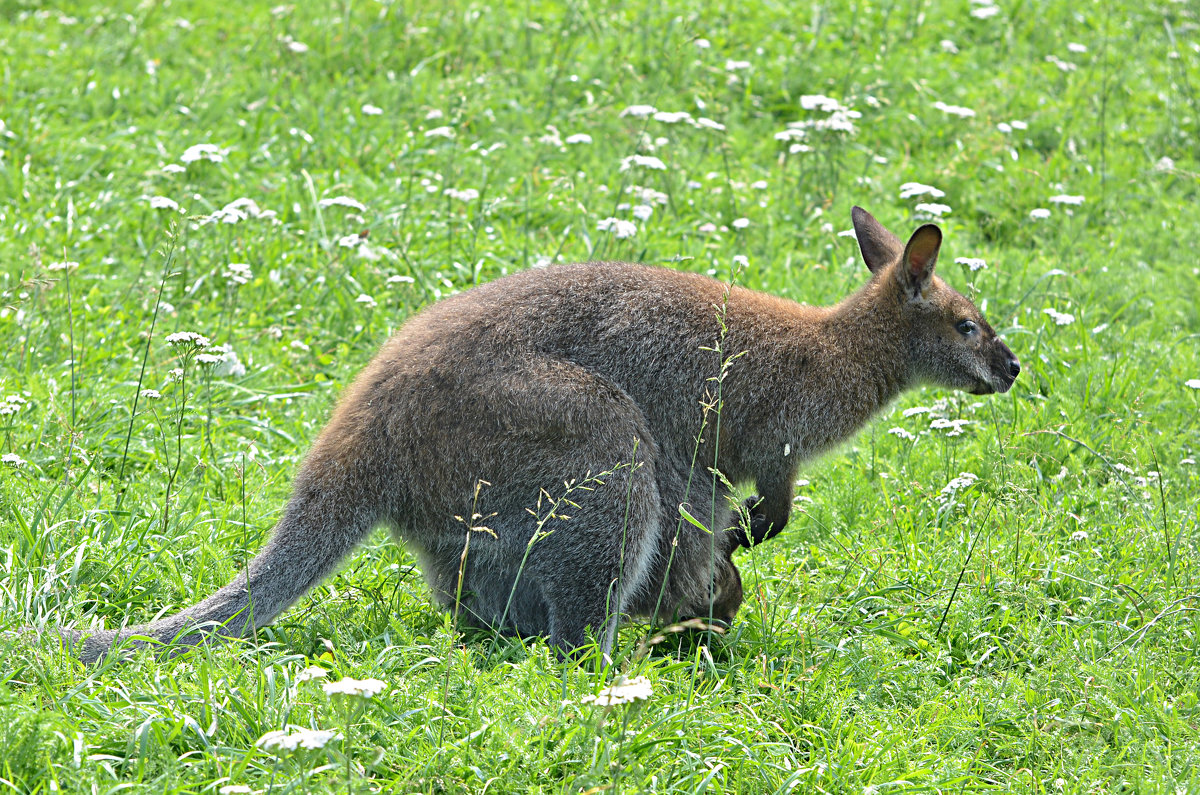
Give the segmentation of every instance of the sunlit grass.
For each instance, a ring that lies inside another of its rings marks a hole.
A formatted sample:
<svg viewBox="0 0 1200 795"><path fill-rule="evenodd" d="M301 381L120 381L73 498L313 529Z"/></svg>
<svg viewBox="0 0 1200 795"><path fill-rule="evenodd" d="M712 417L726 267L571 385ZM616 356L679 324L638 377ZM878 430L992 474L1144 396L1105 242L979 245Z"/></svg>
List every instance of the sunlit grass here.
<svg viewBox="0 0 1200 795"><path fill-rule="evenodd" d="M767 545L740 556L747 601L726 639L673 635L639 656L645 626L622 633L623 670L647 698L605 705L614 677L558 660L545 644L461 631L434 604L410 557L381 535L254 642L87 670L52 645L6 635L0 690L0 779L16 791L106 791L125 784L165 791L677 791L1190 791L1199 787L1196 570L1200 493L1200 272L1192 241L1200 227L1196 130L1200 21L1189 3L1003 5L933 1L851 7L632 3L78 4L67 12L11 1L0 19L0 560L0 627L121 624L172 612L210 593L237 573L276 520L297 465L343 386L405 318L433 300L515 270L589 258L632 259L703 272L810 303L835 302L867 277L848 230L850 206L864 205L898 233L935 218L947 235L939 273L978 302L1024 363L1012 393L983 399L922 389L804 474L791 527ZM325 693L321 684L349 678L387 683L369 699Z"/></svg>

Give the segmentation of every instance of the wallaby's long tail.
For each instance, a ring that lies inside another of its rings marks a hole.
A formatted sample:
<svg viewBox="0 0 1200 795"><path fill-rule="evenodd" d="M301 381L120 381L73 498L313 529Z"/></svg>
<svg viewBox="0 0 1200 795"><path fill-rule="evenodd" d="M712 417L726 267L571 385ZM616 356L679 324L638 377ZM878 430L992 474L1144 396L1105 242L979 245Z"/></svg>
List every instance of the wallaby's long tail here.
<svg viewBox="0 0 1200 795"><path fill-rule="evenodd" d="M265 547L250 562L246 571L208 598L172 616L147 624L91 633L66 629L60 632L84 663L90 664L103 658L114 644L135 636L145 636L157 643L187 646L222 637L235 638L247 636L273 620L328 574L346 557L379 520L377 499L369 499L363 492L365 484L335 461L316 462L312 454L296 481L294 493ZM148 645L146 641L136 640L129 645Z"/></svg>

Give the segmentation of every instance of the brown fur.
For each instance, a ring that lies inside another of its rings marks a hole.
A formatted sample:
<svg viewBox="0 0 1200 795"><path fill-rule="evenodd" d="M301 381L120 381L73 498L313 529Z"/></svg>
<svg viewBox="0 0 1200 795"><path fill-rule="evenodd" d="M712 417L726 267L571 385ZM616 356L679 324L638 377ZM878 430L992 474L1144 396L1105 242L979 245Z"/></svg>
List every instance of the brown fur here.
<svg viewBox="0 0 1200 795"><path fill-rule="evenodd" d="M65 633L88 662L104 656L114 641L142 634L161 642L197 643L213 633L240 637L269 622L330 572L376 524L386 524L415 554L438 602L450 607L456 599L465 537L472 536L462 575L462 612L473 623L518 633L545 635L563 651L583 643L589 629L610 649L621 616L703 616L732 621L743 595L732 551L776 534L787 523L798 469L803 462L848 438L903 390L924 381L980 393L1008 390L1020 367L971 303L932 274L942 233L931 224L916 231L907 247L858 207L853 220L872 278L863 288L832 308L808 307L689 273L625 263L588 263L518 273L435 303L404 325L349 387L297 476L294 492L269 542L242 576L196 606L156 623L109 632ZM730 490L709 473L713 465L730 483L755 483L748 534L729 505ZM722 359L736 354L720 387L720 417L701 406L714 400ZM681 503L714 532L706 532L679 518ZM548 518L549 501L566 493L570 501ZM473 513L486 531L465 529Z"/></svg>

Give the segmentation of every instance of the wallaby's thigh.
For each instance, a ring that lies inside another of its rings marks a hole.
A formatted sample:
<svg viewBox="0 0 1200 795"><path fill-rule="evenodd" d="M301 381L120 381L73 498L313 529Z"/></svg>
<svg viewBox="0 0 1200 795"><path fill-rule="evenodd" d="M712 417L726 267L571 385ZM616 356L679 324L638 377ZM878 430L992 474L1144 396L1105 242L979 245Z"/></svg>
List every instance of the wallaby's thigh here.
<svg viewBox="0 0 1200 795"><path fill-rule="evenodd" d="M455 451L457 502L447 510L429 502L413 512L426 521L414 528L413 517L396 517L402 537L417 555L439 603L458 606L475 623L528 634L544 634L563 649L584 643L588 630L609 642L618 618L644 584L659 546L662 508L655 473L658 449L642 411L618 385L582 367L560 359L544 357L496 363L485 382L465 382L458 393L459 406L470 406L469 438ZM433 448L415 470L446 471L447 463ZM473 517L466 562L462 557L468 531L465 517Z"/></svg>

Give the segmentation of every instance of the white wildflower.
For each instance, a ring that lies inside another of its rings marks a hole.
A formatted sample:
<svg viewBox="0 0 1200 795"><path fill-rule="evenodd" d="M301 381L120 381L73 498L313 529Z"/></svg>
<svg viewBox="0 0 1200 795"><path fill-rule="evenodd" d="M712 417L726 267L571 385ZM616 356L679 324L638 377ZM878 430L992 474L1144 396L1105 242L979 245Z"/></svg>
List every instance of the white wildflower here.
<svg viewBox="0 0 1200 795"><path fill-rule="evenodd" d="M365 305L368 308L372 309L377 307L377 302L372 296L365 294L361 294L355 299L357 303Z"/></svg>
<svg viewBox="0 0 1200 795"><path fill-rule="evenodd" d="M731 226L736 229L743 229L747 228L750 224L749 218L741 217L731 222Z"/></svg>
<svg viewBox="0 0 1200 795"><path fill-rule="evenodd" d="M221 148L213 144L207 143L203 143L194 145L185 150L179 159L184 163L189 163L201 160L207 160L216 163L222 162L229 150Z"/></svg>
<svg viewBox="0 0 1200 795"><path fill-rule="evenodd" d="M667 194L652 188L631 185L626 188L626 193L630 194L644 204L654 204L667 205L669 198Z"/></svg>
<svg viewBox="0 0 1200 795"><path fill-rule="evenodd" d="M970 11L971 16L980 19L986 19L996 15L1000 12L999 6L991 5L983 5Z"/></svg>
<svg viewBox="0 0 1200 795"><path fill-rule="evenodd" d="M622 159L620 169L620 171L626 171L635 166L645 167L654 170L666 170L666 167L662 160L655 156L639 155L633 155Z"/></svg>
<svg viewBox="0 0 1200 795"><path fill-rule="evenodd" d="M161 394L158 390L150 389L144 389L138 394L143 398L151 400L157 400L162 398Z"/></svg>
<svg viewBox="0 0 1200 795"><path fill-rule="evenodd" d="M1043 220L1049 218L1051 214L1050 210L1045 208L1036 208L1031 210L1029 214L1030 218L1034 220Z"/></svg>
<svg viewBox="0 0 1200 795"><path fill-rule="evenodd" d="M210 339L198 333L189 331L183 331L170 334L165 337L165 341L170 345L174 347L182 347L202 349L210 346Z"/></svg>
<svg viewBox="0 0 1200 795"><path fill-rule="evenodd" d="M310 666L297 673L293 681L297 683L301 683L306 681L318 679L326 677L328 672L324 669L318 666Z"/></svg>
<svg viewBox="0 0 1200 795"><path fill-rule="evenodd" d="M836 99L820 94L815 95L802 95L799 99L801 108L805 110L816 110L831 113L845 109L843 105Z"/></svg>
<svg viewBox="0 0 1200 795"><path fill-rule="evenodd" d="M941 491L938 498L940 502L954 497L961 490L968 488L978 481L978 476L969 472L961 472L958 476L950 480L947 484Z"/></svg>
<svg viewBox="0 0 1200 795"><path fill-rule="evenodd" d="M304 352L309 352L311 349L309 345L300 340L293 340L288 346L294 350Z"/></svg>
<svg viewBox="0 0 1200 795"><path fill-rule="evenodd" d="M185 172L186 168L184 166L174 163L162 165L161 172L172 174Z"/></svg>
<svg viewBox="0 0 1200 795"><path fill-rule="evenodd" d="M723 131L726 129L725 125L709 118L705 117L700 117L696 119L696 125L699 127L709 129L716 131Z"/></svg>
<svg viewBox="0 0 1200 795"><path fill-rule="evenodd" d="M909 431L900 427L891 427L887 432L898 437L898 438L909 441L914 441L917 437Z"/></svg>
<svg viewBox="0 0 1200 795"><path fill-rule="evenodd" d="M235 784L233 785L227 785L223 786L218 789L218 795L251 795L254 791L250 786Z"/></svg>
<svg viewBox="0 0 1200 795"><path fill-rule="evenodd" d="M1076 195L1061 194L1048 198L1049 203L1071 205L1077 206L1084 203L1085 197L1081 195Z"/></svg>
<svg viewBox="0 0 1200 795"><path fill-rule="evenodd" d="M694 43L699 49L708 49L711 47L711 43L708 39L704 38L697 38Z"/></svg>
<svg viewBox="0 0 1200 795"><path fill-rule="evenodd" d="M766 190L768 187L768 182L765 180L758 180L752 183L751 183L750 187L755 190Z"/></svg>
<svg viewBox="0 0 1200 795"><path fill-rule="evenodd" d="M448 139L453 139L456 135L455 130L449 126L441 126L425 130L423 134L425 138L433 138L438 137Z"/></svg>
<svg viewBox="0 0 1200 795"><path fill-rule="evenodd" d="M972 271L977 271L986 268L986 261L980 258L964 257L959 257L955 259L955 263L967 266Z"/></svg>
<svg viewBox="0 0 1200 795"><path fill-rule="evenodd" d="M1089 535L1087 531L1082 529L1078 529L1071 533L1070 540L1073 542L1080 542L1088 540Z"/></svg>
<svg viewBox="0 0 1200 795"><path fill-rule="evenodd" d="M472 201L479 198L479 194L478 190L472 188L462 189L448 188L443 191L444 195L457 200L467 202Z"/></svg>
<svg viewBox="0 0 1200 795"><path fill-rule="evenodd" d="M51 262L45 266L47 271L58 271L75 270L79 268L79 263L75 261L58 261L56 262Z"/></svg>
<svg viewBox="0 0 1200 795"><path fill-rule="evenodd" d="M8 466L19 469L27 464L27 461L22 458L18 455L14 453L5 453L0 458L0 462Z"/></svg>
<svg viewBox="0 0 1200 795"><path fill-rule="evenodd" d="M1200 390L1200 378L1195 379L1190 379L1183 383L1185 386L1191 389Z"/></svg>
<svg viewBox="0 0 1200 795"><path fill-rule="evenodd" d="M731 71L745 70L750 68L751 64L749 61L728 59L725 64L726 71Z"/></svg>
<svg viewBox="0 0 1200 795"><path fill-rule="evenodd" d="M918 203L914 208L914 212L920 214L927 214L934 217L940 217L951 212L951 207L947 205L938 203Z"/></svg>
<svg viewBox="0 0 1200 795"><path fill-rule="evenodd" d="M634 217L642 221L648 221L653 212L653 207L649 205L640 204L632 207L631 211Z"/></svg>
<svg viewBox="0 0 1200 795"><path fill-rule="evenodd" d="M1063 60L1052 54L1044 56L1045 61L1054 65L1061 71L1066 72L1076 71L1078 67L1075 63Z"/></svg>
<svg viewBox="0 0 1200 795"><path fill-rule="evenodd" d="M934 108L940 110L944 113L962 118L970 118L976 115L974 110L965 107L947 104L940 101L934 102Z"/></svg>
<svg viewBox="0 0 1200 795"><path fill-rule="evenodd" d="M341 206L353 209L361 212L366 210L366 206L351 197L343 196L336 196L319 200L319 206L323 208L331 206Z"/></svg>
<svg viewBox="0 0 1200 795"><path fill-rule="evenodd" d="M838 232L836 236L843 237L848 237L857 240L857 236L855 230L852 228L844 230Z"/></svg>
<svg viewBox="0 0 1200 795"><path fill-rule="evenodd" d="M361 112L365 115L371 116L382 115L383 111L380 107L368 103L361 106Z"/></svg>
<svg viewBox="0 0 1200 795"><path fill-rule="evenodd" d="M594 141L589 134L583 133L576 133L567 137L564 141L567 145L590 144Z"/></svg>
<svg viewBox="0 0 1200 795"><path fill-rule="evenodd" d="M580 700L583 704L592 703L602 706L612 706L630 703L634 701L648 699L653 693L651 684L647 677L639 676L632 679L622 677L613 684L603 689L596 695L587 695Z"/></svg>
<svg viewBox="0 0 1200 795"><path fill-rule="evenodd" d="M619 117L631 116L637 118L651 116L657 112L657 108L650 105L631 105L627 107L619 113Z"/></svg>
<svg viewBox="0 0 1200 795"><path fill-rule="evenodd" d="M1157 161L1153 167L1154 172L1167 173L1171 172L1175 169L1176 165L1175 161L1170 156L1163 156Z"/></svg>
<svg viewBox="0 0 1200 795"><path fill-rule="evenodd" d="M206 353L201 353L196 355L195 360L197 364L208 366L216 365L224 361L224 357L220 354Z"/></svg>
<svg viewBox="0 0 1200 795"><path fill-rule="evenodd" d="M323 748L329 741L338 737L337 733L333 731L310 729L298 726L294 731L277 730L266 733L256 742L257 746L271 753L288 752L293 751L298 748L313 749Z"/></svg>
<svg viewBox="0 0 1200 795"><path fill-rule="evenodd" d="M637 230L636 224L631 221L611 217L597 221L597 228L601 231L610 231L617 239L623 239L632 237L636 234Z"/></svg>
<svg viewBox="0 0 1200 795"><path fill-rule="evenodd" d="M927 195L933 198L941 198L945 196L945 192L935 187L916 182L906 182L901 185L899 197L905 199L923 195Z"/></svg>
<svg viewBox="0 0 1200 795"><path fill-rule="evenodd" d="M902 414L905 418L920 414L932 412L930 407L921 406L916 406L904 410Z"/></svg>
<svg viewBox="0 0 1200 795"><path fill-rule="evenodd" d="M349 677L345 677L337 681L325 683L322 687L326 693L332 695L344 695L365 698L372 698L387 688L387 684L380 680L371 678L363 680L354 679Z"/></svg>
<svg viewBox="0 0 1200 795"><path fill-rule="evenodd" d="M674 124L687 121L691 119L691 114L685 111L671 112L663 111L659 111L653 114L653 119L660 122L668 124Z"/></svg>
<svg viewBox="0 0 1200 795"><path fill-rule="evenodd" d="M183 212L177 202L165 196L158 195L148 197L148 201L152 209L164 209Z"/></svg>
<svg viewBox="0 0 1200 795"><path fill-rule="evenodd" d="M247 197L241 197L229 203L200 220L200 225L206 225L210 223L221 223L234 224L250 218L273 220L277 215L276 211L262 210L254 200Z"/></svg>
<svg viewBox="0 0 1200 795"><path fill-rule="evenodd" d="M251 265L245 263L229 263L226 267L224 274L225 278L234 285L243 285L249 283L252 277Z"/></svg>
<svg viewBox="0 0 1200 795"><path fill-rule="evenodd" d="M957 54L959 50L958 46L952 40L944 39L940 41L940 46L944 53Z"/></svg>
<svg viewBox="0 0 1200 795"><path fill-rule="evenodd" d="M1063 326L1072 324L1076 318L1073 314L1059 312L1052 308L1044 308L1043 313L1047 315L1053 320L1056 325Z"/></svg>
<svg viewBox="0 0 1200 795"><path fill-rule="evenodd" d="M415 279L413 277L405 275L390 275L387 280L386 284L409 283L415 283Z"/></svg>
<svg viewBox="0 0 1200 795"><path fill-rule="evenodd" d="M302 42L294 40L288 40L286 43L287 48L293 53L302 54L309 51L309 46Z"/></svg>
<svg viewBox="0 0 1200 795"><path fill-rule="evenodd" d="M213 365L212 375L221 378L239 378L245 375L247 371L245 366L240 360L230 344L225 344L211 349L207 352L197 356L197 361L203 364Z"/></svg>
<svg viewBox="0 0 1200 795"><path fill-rule="evenodd" d="M934 418L930 424L930 429L945 430L948 437L954 437L962 434L964 425L971 424L971 420L961 419L952 420L944 418Z"/></svg>
<svg viewBox="0 0 1200 795"><path fill-rule="evenodd" d="M1070 52L1079 54L1088 52L1088 47L1083 44L1075 42L1069 42L1066 47Z"/></svg>

